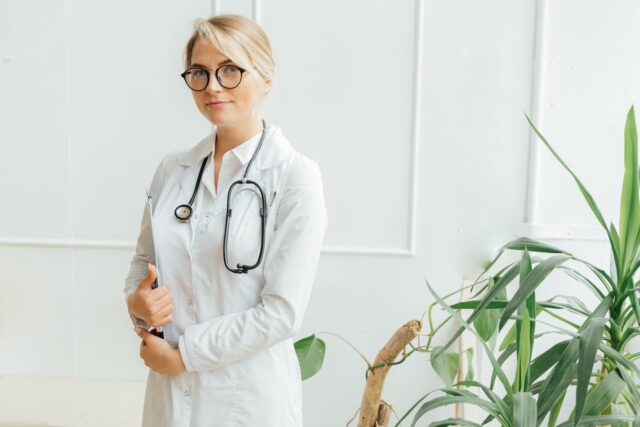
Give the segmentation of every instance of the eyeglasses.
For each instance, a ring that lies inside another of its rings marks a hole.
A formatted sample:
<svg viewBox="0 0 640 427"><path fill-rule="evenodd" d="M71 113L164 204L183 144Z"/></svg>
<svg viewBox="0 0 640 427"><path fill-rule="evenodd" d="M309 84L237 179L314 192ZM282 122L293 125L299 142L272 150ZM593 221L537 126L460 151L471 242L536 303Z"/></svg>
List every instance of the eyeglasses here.
<svg viewBox="0 0 640 427"><path fill-rule="evenodd" d="M215 69L215 75L217 80L221 86L228 89L232 89L238 86L242 79L242 75L246 70L235 65L226 64ZM209 70L199 67L191 67L181 74L181 76L185 81L188 87L195 91L202 91L208 86L210 79L210 74Z"/></svg>

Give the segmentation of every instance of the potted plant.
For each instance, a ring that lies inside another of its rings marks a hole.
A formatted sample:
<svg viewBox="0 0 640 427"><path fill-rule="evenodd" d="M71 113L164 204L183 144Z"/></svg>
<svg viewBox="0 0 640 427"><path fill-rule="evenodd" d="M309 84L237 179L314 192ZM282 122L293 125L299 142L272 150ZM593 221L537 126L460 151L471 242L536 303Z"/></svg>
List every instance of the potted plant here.
<svg viewBox="0 0 640 427"><path fill-rule="evenodd" d="M625 170L622 186L618 229L612 222L608 225L591 194L526 115L527 121L540 139L575 181L587 204L606 234L610 248L611 264L607 271L567 251L527 237L520 237L505 244L470 287L473 297L463 302L450 302L457 292L441 298L425 278L426 285L436 301L429 310L429 329L427 345L411 345L411 351L404 350L401 361L385 360L382 367L400 363L413 352L427 352L436 371L448 384L423 396L404 414L398 417L397 426L412 419L411 426L429 420L430 411L440 407L455 404L474 405L487 415L482 421L458 417L432 422L431 426L480 426L494 420L504 426L535 427L545 423L549 426L591 426L595 425L640 426L640 391L636 382L640 372L637 362L640 354L629 352L629 345L640 333L639 283L634 277L640 266L640 210L637 133L633 105L627 113L624 135L624 160ZM452 348L465 330L475 334L492 366L491 379L485 384L471 378L453 380L463 359ZM590 307L578 299L560 295L544 300L537 297L536 291L553 271L561 271L595 297L597 304ZM324 354L324 343L315 334L295 343L302 369L309 377L320 368ZM431 341L450 322L457 322L458 328L443 346L432 346ZM555 341L533 358L537 336L551 333ZM432 325L432 308L441 306L449 315L439 324ZM519 253L518 259L493 272L507 251ZM557 424L563 406L571 405L569 419ZM513 358L515 369L504 369L504 363ZM575 401L569 404L565 397L569 392L575 395ZM367 374L379 368L367 362ZM491 344L499 334L502 338L499 347ZM588 274L578 271L577 266L586 267Z"/></svg>

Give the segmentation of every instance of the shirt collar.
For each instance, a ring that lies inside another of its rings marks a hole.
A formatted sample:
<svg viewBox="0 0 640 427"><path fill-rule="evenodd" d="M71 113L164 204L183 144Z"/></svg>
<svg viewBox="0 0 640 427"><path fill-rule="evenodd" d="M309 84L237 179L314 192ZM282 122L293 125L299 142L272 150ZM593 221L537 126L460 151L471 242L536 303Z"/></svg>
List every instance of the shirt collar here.
<svg viewBox="0 0 640 427"><path fill-rule="evenodd" d="M293 150L292 146L284 136L278 125L270 125L265 129L266 135L259 153L252 166L262 170L285 161ZM177 159L178 163L184 166L192 166L199 162L214 151L215 147L215 138L216 128L215 126L213 132L202 139L198 144L187 150L180 152ZM241 163L244 166L249 162L260 139L262 132L259 132L241 144L230 150Z"/></svg>
<svg viewBox="0 0 640 427"><path fill-rule="evenodd" d="M247 140L230 150L229 151L234 154L243 166L250 160L260 139L262 135L262 130L256 134L251 137ZM264 147L266 142L266 134L265 139L261 148L261 152ZM215 137L214 139L214 149L215 147ZM266 131L270 130L267 127Z"/></svg>

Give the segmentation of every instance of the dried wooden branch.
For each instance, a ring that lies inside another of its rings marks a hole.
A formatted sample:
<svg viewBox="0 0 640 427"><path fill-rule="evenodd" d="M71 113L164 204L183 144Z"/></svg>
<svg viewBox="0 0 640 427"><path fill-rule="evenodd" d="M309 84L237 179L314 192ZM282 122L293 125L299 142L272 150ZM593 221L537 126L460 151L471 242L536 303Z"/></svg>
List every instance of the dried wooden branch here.
<svg viewBox="0 0 640 427"><path fill-rule="evenodd" d="M381 403L381 397L385 379L388 372L391 366L388 364L393 362L403 349L417 336L421 329L421 322L417 320L411 320L398 329L384 346L378 353L374 361L374 365L385 364L385 366L373 369L368 375L359 413L360 415L358 427L386 427L389 421L390 409L385 403Z"/></svg>

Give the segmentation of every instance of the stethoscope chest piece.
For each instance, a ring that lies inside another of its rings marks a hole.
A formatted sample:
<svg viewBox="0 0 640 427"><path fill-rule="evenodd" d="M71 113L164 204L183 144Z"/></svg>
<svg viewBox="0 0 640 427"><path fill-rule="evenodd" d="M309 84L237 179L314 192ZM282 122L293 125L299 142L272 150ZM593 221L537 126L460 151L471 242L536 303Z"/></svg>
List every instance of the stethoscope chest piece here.
<svg viewBox="0 0 640 427"><path fill-rule="evenodd" d="M175 209L174 214L178 220L182 221L183 222L188 222L192 214L192 208L190 205L186 204L182 204Z"/></svg>

